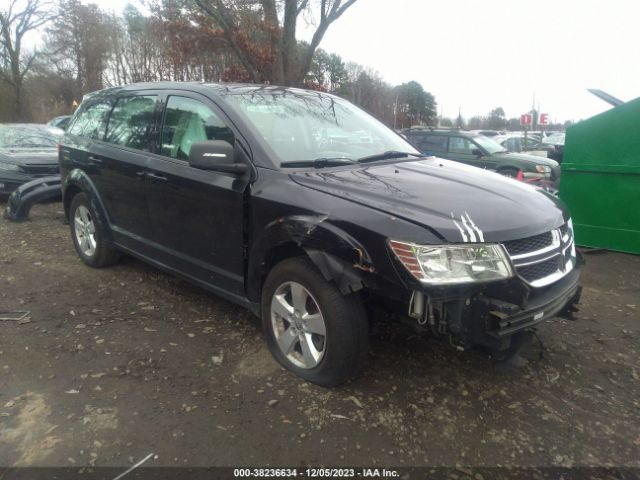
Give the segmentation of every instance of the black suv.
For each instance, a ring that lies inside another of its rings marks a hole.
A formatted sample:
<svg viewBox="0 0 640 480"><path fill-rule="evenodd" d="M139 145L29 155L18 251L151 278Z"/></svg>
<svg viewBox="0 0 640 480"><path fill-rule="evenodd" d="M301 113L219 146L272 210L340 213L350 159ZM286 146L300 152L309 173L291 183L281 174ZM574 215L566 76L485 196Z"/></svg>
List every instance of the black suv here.
<svg viewBox="0 0 640 480"><path fill-rule="evenodd" d="M336 385L357 374L365 363L372 312L387 312L379 318L398 318L464 349L480 345L503 357L515 350L532 327L578 301L581 261L575 250L570 215L559 200L519 182L473 167L419 154L405 139L346 101L324 93L279 87L224 84L150 83L110 89L87 95L71 122L60 149L64 205L76 250L84 263L97 268L114 263L122 251L176 274L260 315L269 349L280 363L303 378L322 385Z"/></svg>

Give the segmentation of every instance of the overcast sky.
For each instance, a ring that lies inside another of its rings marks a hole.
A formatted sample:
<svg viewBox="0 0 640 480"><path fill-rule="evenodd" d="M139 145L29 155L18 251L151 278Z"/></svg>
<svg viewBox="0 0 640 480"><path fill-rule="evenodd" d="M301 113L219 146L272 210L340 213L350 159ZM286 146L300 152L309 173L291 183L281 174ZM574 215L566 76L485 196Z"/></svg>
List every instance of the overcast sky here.
<svg viewBox="0 0 640 480"><path fill-rule="evenodd" d="M393 84L416 80L434 95L445 116L456 117L460 107L465 118L486 113L501 105L509 117L518 116L531 108L534 93L541 110L548 113L553 121L586 118L609 108L607 104L587 92L586 88L599 88L623 100L629 100L640 96L640 2L636 0L414 0L359 0L327 32L321 48L377 70L385 80ZM124 8L128 0L97 1L103 8ZM300 38L310 38L310 29L300 24L298 34Z"/></svg>

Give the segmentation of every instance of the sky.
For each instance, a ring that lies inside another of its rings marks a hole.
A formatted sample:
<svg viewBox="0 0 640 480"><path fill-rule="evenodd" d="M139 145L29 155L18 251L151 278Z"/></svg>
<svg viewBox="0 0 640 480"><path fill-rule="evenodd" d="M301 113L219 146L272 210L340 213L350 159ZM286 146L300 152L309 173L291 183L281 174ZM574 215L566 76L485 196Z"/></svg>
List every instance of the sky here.
<svg viewBox="0 0 640 480"><path fill-rule="evenodd" d="M509 118L530 111L535 96L536 107L556 121L584 119L608 109L609 105L587 92L587 88L597 88L626 101L640 96L640 2L635 0L414 0L358 0L328 31L321 45L325 50L374 69L388 82L394 85L415 80L436 97L439 113L455 119L459 110L465 118L485 114L497 107L502 107ZM122 10L127 3L140 4L140 0L93 1L105 9ZM297 30L299 39L310 39L313 29L301 21Z"/></svg>

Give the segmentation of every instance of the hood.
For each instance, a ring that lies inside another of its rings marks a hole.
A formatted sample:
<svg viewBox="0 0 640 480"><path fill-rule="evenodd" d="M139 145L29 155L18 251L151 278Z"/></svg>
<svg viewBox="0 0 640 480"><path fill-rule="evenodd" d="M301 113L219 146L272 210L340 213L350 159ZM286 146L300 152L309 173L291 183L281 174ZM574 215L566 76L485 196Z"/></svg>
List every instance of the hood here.
<svg viewBox="0 0 640 480"><path fill-rule="evenodd" d="M58 153L56 148L6 148L4 149L0 149L0 164L7 163L18 165L54 165L58 163Z"/></svg>
<svg viewBox="0 0 640 480"><path fill-rule="evenodd" d="M321 170L292 173L291 178L298 184L349 200L425 227L447 242L500 242L529 237L559 227L569 218L568 212L559 200L528 185L492 172L454 162L432 157L426 160L371 165L345 169Z"/></svg>
<svg viewBox="0 0 640 480"><path fill-rule="evenodd" d="M539 156L524 153L504 152L492 154L492 157L498 158L506 160L511 160L523 162L529 162L533 164L550 166L548 167L553 168L559 165L555 160Z"/></svg>

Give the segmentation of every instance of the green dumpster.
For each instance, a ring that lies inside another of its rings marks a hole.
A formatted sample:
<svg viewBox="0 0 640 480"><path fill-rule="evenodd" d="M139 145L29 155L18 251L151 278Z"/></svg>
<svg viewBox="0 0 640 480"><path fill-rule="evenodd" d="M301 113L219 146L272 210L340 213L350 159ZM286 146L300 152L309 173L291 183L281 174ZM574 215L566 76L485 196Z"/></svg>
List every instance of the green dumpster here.
<svg viewBox="0 0 640 480"><path fill-rule="evenodd" d="M573 220L576 241L578 245L640 254L640 98L631 101L570 127L566 133L560 190L560 196L570 208Z"/></svg>

